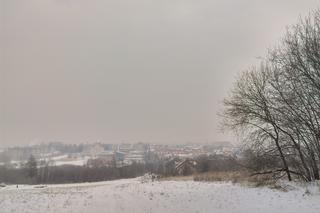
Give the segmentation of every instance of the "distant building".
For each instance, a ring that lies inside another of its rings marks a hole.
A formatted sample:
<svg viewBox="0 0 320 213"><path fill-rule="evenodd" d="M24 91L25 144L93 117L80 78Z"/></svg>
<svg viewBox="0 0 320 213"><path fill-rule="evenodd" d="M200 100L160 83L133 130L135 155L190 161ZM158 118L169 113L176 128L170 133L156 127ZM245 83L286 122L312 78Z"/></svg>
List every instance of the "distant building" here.
<svg viewBox="0 0 320 213"><path fill-rule="evenodd" d="M103 146L104 145L98 144L94 144L94 145L87 147L87 148L84 152L85 155L88 155L92 157L96 157L100 154L104 152L105 150Z"/></svg>
<svg viewBox="0 0 320 213"><path fill-rule="evenodd" d="M119 144L118 147L117 151L125 153L129 153L132 149L132 144Z"/></svg>
<svg viewBox="0 0 320 213"><path fill-rule="evenodd" d="M190 175L196 172L196 161L195 161L191 159L186 159L176 165L175 169L177 173L177 174L182 175Z"/></svg>

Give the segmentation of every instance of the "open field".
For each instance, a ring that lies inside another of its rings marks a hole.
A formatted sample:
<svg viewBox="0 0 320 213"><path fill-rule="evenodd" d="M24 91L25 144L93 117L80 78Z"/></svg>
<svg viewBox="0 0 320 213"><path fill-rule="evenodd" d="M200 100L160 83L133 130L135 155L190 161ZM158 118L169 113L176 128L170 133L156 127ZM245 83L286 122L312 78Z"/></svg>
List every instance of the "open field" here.
<svg viewBox="0 0 320 213"><path fill-rule="evenodd" d="M167 212L171 213L182 212L187 213L204 212L227 213L235 212L240 213L255 212L289 213L302 212L315 213L319 211L320 207L320 195L319 190L316 186L302 187L293 186L287 187L288 191L284 191L262 187L257 188L249 187L222 182L167 181L158 181L152 182L146 179L140 178L104 182L75 184L69 184L42 186L19 186L18 190L15 186L8 186L0 189L0 201L1 213L9 213L13 212L22 213L37 213L50 212L59 213L63 212L68 213L84 212L100 213L105 212L118 213L131 212L144 213L151 212L160 213Z"/></svg>

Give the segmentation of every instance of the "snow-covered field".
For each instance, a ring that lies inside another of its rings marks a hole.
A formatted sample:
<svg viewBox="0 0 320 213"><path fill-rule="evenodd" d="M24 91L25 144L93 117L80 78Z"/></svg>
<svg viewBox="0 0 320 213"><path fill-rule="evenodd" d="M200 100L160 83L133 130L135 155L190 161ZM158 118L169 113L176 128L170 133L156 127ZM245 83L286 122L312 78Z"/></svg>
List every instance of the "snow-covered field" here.
<svg viewBox="0 0 320 213"><path fill-rule="evenodd" d="M296 187L286 192L278 190L266 188L256 188L246 187L229 183L211 183L187 181L142 181L142 178L129 179L95 183L52 185L42 188L39 186L19 186L18 190L15 186L8 186L0 189L0 213L7 213L11 212L20 213L34 212L39 213L82 213L124 213L149 213L153 212L158 213L200 213L204 212L225 213L255 213L259 212L268 213L315 213L320 211L320 196L318 187L312 187L306 194L306 188L302 187Z"/></svg>

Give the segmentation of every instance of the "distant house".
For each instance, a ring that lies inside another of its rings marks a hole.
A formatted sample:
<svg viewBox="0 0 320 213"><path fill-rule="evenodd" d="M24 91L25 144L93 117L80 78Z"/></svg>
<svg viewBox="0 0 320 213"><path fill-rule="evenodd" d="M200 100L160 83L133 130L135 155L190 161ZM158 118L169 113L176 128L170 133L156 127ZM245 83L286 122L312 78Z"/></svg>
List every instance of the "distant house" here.
<svg viewBox="0 0 320 213"><path fill-rule="evenodd" d="M117 151L125 153L128 153L133 149L132 144L128 144L122 143L124 144L119 144L118 146L118 150Z"/></svg>
<svg viewBox="0 0 320 213"><path fill-rule="evenodd" d="M117 151L115 153L114 151L115 157L116 166L119 167L123 166L124 163L125 153L124 153Z"/></svg>
<svg viewBox="0 0 320 213"><path fill-rule="evenodd" d="M115 153L115 157L116 161L123 161L125 156L125 153L123 153L118 151L116 152Z"/></svg>
<svg viewBox="0 0 320 213"><path fill-rule="evenodd" d="M125 164L129 165L135 162L135 163L139 163L144 164L145 162L144 153L136 152L138 151L134 152L135 151L131 152L125 156L124 161Z"/></svg>
<svg viewBox="0 0 320 213"><path fill-rule="evenodd" d="M191 159L186 159L176 165L175 168L175 169L177 173L177 174L182 175L190 175L196 172L196 161L195 161Z"/></svg>

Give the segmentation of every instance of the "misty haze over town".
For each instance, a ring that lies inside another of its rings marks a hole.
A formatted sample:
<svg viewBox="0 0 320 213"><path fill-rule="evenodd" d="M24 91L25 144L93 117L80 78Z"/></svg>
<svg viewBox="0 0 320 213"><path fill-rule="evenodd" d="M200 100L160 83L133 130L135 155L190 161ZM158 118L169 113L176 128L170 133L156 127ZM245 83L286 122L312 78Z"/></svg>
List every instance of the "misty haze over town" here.
<svg viewBox="0 0 320 213"><path fill-rule="evenodd" d="M316 0L260 0L117 0L0 0L0 213L87 213L127 213L131 212L144 213L232 213L284 213L319 212L320 206L320 2Z"/></svg>

